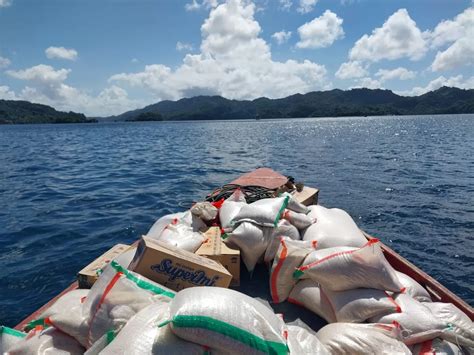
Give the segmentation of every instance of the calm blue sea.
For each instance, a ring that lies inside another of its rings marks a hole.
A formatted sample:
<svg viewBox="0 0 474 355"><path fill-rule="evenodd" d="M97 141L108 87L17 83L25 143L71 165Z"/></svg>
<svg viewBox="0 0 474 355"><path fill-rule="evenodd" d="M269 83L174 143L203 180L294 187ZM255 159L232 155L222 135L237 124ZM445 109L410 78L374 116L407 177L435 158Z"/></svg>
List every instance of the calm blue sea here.
<svg viewBox="0 0 474 355"><path fill-rule="evenodd" d="M202 199L210 190L228 182L243 173L258 167L269 167L321 189L320 203L329 207L338 207L347 210L361 227L379 238L470 303L474 305L474 115L298 119L248 121L119 123L109 124L0 126L0 281L0 324L13 326L75 280L76 272L115 243L131 243L146 231L160 215L189 208L191 202Z"/></svg>

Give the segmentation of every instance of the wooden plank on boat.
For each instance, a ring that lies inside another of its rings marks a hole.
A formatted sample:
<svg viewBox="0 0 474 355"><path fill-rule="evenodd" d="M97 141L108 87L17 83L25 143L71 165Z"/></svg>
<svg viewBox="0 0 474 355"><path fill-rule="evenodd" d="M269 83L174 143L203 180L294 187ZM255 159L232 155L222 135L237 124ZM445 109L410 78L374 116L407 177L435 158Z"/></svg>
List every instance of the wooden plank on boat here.
<svg viewBox="0 0 474 355"><path fill-rule="evenodd" d="M317 204L318 200L319 189L314 188L306 186L304 186L302 191L300 192L296 191L294 195L294 196L298 201L307 206L309 205L313 205Z"/></svg>
<svg viewBox="0 0 474 355"><path fill-rule="evenodd" d="M264 187L270 189L276 189L287 183L288 179L287 177L268 168L260 168L245 174L230 183L243 186L259 186Z"/></svg>
<svg viewBox="0 0 474 355"><path fill-rule="evenodd" d="M396 270L410 276L428 290L434 302L452 303L466 314L470 319L474 321L474 311L472 307L436 280L390 248L381 242L382 249L387 260L392 266ZM374 238L376 238L364 232L363 233L369 240Z"/></svg>

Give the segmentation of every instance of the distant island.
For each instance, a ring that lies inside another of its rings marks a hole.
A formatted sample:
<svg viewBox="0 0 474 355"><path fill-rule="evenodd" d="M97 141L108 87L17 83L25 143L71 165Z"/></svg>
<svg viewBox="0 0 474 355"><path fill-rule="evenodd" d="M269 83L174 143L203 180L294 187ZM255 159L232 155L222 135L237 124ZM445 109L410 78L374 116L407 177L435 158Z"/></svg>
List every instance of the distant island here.
<svg viewBox="0 0 474 355"><path fill-rule="evenodd" d="M32 103L27 101L9 100L0 100L0 124L28 124L51 123L85 123L98 122L94 119L88 119L83 113L67 112L58 111L51 107L46 105Z"/></svg>
<svg viewBox="0 0 474 355"><path fill-rule="evenodd" d="M166 100L135 110L126 112L117 116L88 118L84 114L71 112L60 112L49 106L31 103L26 101L0 100L0 123L75 123L129 121L158 121L246 119L289 118L358 116L397 115L451 114L474 113L474 89L463 89L448 87L443 87L437 90L413 97L400 96L388 90L359 88L361 89L320 91L294 95L279 99L260 98L253 100L231 100L218 96L200 96L172 101Z"/></svg>

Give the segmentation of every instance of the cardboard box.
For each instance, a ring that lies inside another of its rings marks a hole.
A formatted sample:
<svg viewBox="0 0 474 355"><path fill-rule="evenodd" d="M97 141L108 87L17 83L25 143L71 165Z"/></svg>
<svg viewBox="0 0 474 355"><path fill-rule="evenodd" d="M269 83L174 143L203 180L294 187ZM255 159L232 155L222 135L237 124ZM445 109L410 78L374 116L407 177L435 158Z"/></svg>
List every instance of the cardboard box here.
<svg viewBox="0 0 474 355"><path fill-rule="evenodd" d="M128 268L150 279L176 291L186 288L196 286L209 286L228 287L233 276L220 264L210 259L159 242L145 236L143 236L138 246L136 254Z"/></svg>
<svg viewBox="0 0 474 355"><path fill-rule="evenodd" d="M203 234L208 238L196 252L196 254L207 257L220 263L231 273L233 277L230 286L240 286L240 250L230 248L222 241L219 227L211 227Z"/></svg>
<svg viewBox="0 0 474 355"><path fill-rule="evenodd" d="M97 271L103 268L112 260L130 248L130 245L121 244L117 244L96 259L91 263L82 269L77 275L77 279L79 284L79 288L91 288L92 286L98 278Z"/></svg>

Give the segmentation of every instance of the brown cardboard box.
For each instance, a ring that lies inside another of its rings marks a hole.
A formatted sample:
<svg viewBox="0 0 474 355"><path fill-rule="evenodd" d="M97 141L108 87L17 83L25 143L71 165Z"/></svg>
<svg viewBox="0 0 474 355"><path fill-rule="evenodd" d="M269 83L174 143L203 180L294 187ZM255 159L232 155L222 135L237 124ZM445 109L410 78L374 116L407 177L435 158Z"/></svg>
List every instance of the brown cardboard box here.
<svg viewBox="0 0 474 355"><path fill-rule="evenodd" d="M228 287L233 276L221 265L214 261L198 255L159 242L145 236L143 236L138 246L136 254L128 268L150 279L176 291L189 287L198 286L211 286Z"/></svg>
<svg viewBox="0 0 474 355"><path fill-rule="evenodd" d="M223 265L233 276L230 286L240 286L240 251L236 249L231 249L222 241L219 227L211 227L203 234L208 238L196 252L196 254L201 255L216 261Z"/></svg>
<svg viewBox="0 0 474 355"><path fill-rule="evenodd" d="M79 288L91 288L92 286L98 278L97 271L105 267L110 261L130 248L130 245L121 244L117 244L96 259L91 263L82 269L77 275L77 279L79 284Z"/></svg>

